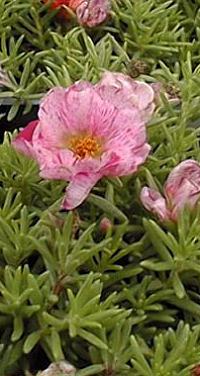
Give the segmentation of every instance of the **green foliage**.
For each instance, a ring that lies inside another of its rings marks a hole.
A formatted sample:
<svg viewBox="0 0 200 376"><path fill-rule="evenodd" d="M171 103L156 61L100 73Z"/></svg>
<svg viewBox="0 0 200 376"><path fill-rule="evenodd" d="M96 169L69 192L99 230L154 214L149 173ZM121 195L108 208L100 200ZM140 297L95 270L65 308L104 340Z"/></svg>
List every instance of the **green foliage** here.
<svg viewBox="0 0 200 376"><path fill-rule="evenodd" d="M66 359L77 367L77 376L97 375L102 376L190 376L193 365L200 363L200 237L199 233L200 213L198 206L192 214L186 207L176 225L163 225L144 211L139 200L140 189L145 183L162 191L164 181L173 167L186 158L193 158L200 161L199 145L200 93L200 69L199 60L200 26L199 1L123 0L113 0L109 20L104 25L92 30L77 26L75 18L63 25L55 18L56 11L52 12L38 0L0 0L0 59L1 63L0 80L0 102L9 101L12 105L7 115L9 121L16 118L21 103L25 105L24 113L29 113L33 104L38 102L46 91L56 85L67 86L80 78L96 83L104 70L120 71L150 82L161 82L165 91L178 97L177 102L169 101L163 93L157 104L156 112L148 128L149 143L153 146L151 156L136 176L117 179L103 179L95 188L86 201L78 210L71 213L59 212L60 203L66 183L59 181L45 181L40 178L35 162L14 151L11 145L11 135L6 133L0 150L0 376L10 376L35 374L47 364ZM107 232L103 233L99 225L105 214L112 224Z"/></svg>
<svg viewBox="0 0 200 376"><path fill-rule="evenodd" d="M188 325L184 325L182 321L178 326L176 333L174 330L170 329L163 334L159 334L155 336L153 345L151 347L140 338L136 338L135 336L131 336L131 343L133 350L133 356L132 365L135 372L134 374L138 376L190 376L193 362L198 362L199 358L199 331L200 329L198 325L191 331Z"/></svg>

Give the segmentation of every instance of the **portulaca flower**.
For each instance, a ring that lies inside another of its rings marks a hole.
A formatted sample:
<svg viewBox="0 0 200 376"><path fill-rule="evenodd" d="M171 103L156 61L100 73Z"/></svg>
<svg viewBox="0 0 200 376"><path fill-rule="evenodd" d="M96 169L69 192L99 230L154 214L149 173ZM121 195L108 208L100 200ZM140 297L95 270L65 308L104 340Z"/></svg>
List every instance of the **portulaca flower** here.
<svg viewBox="0 0 200 376"><path fill-rule="evenodd" d="M88 195L94 185L104 176L123 176L135 173L140 165L144 163L150 151L150 146L147 142L146 127L146 119L152 111L151 104L153 100L151 87L146 84L127 79L126 76L119 75L120 84L115 85L117 75L107 74L99 84L93 85L88 82L78 82L66 89L59 87L53 89L43 98L38 115L38 120L30 123L25 129L21 131L13 142L14 147L28 156L33 158L38 162L41 177L48 179L61 179L69 182L63 202L63 208L70 210L80 205Z"/></svg>
<svg viewBox="0 0 200 376"><path fill-rule="evenodd" d="M58 14L62 19L67 20L69 19L69 12L62 6L66 6L76 13L77 19L80 24L85 26L92 27L96 26L102 23L107 18L110 7L110 0L54 0L50 5L50 9L54 10L55 9L60 9ZM48 3L49 0L41 0L45 3Z"/></svg>
<svg viewBox="0 0 200 376"><path fill-rule="evenodd" d="M165 221L170 220L176 221L179 213L183 210L185 206L192 208L194 208L197 202L200 197L200 165L197 161L193 160L185 160L175 167L169 175L164 186L164 197L156 190L145 187L142 189L140 197L143 204L145 208L158 216L161 221Z"/></svg>

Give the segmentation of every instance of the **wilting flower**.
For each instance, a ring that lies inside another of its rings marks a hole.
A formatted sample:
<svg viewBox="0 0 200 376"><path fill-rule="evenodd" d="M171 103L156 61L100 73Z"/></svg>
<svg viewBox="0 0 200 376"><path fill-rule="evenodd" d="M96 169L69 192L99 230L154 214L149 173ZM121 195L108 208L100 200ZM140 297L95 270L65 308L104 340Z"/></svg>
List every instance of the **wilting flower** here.
<svg viewBox="0 0 200 376"><path fill-rule="evenodd" d="M100 82L97 86L101 95L112 103L120 109L124 108L128 108L132 109L133 107L137 109L145 121L148 121L151 116L153 112L155 107L154 100L154 92L150 85L146 84L146 83L134 80L128 76L121 73L116 73L106 72Z"/></svg>
<svg viewBox="0 0 200 376"><path fill-rule="evenodd" d="M74 376L76 372L76 371L75 367L66 361L59 361L61 362L53 363L45 370L38 374L38 376L60 376L61 374L64 376Z"/></svg>
<svg viewBox="0 0 200 376"><path fill-rule="evenodd" d="M170 220L176 221L178 215L183 209L186 206L193 208L197 202L200 196L200 165L197 161L191 160L187 160L182 162L173 169L171 173L170 173L164 186L164 197L156 190L145 187L142 189L140 198L145 208L155 214L159 217L161 221Z"/></svg>
<svg viewBox="0 0 200 376"><path fill-rule="evenodd" d="M149 87L140 83L133 83L132 93L130 88L126 91L123 84L117 90L117 98L112 100L111 94L116 88L107 82L104 86L104 78L100 84L94 85L88 82L78 82L66 89L58 87L50 91L43 99L38 114L39 120L30 123L16 138L13 143L14 147L25 154L34 158L39 164L41 177L49 179L62 179L70 182L67 188L62 208L72 209L81 204L97 181L104 176L122 176L131 174L137 171L139 166L145 161L151 148L146 141L146 127L144 119L145 107L140 98L144 98L143 103L150 104L147 92ZM135 102L131 105L128 100L135 90ZM120 95L124 105L120 106Z"/></svg>
<svg viewBox="0 0 200 376"><path fill-rule="evenodd" d="M160 82L155 82L157 83L152 83L151 86L154 91L155 97L155 102L158 104L160 104L161 93L163 93L166 99L171 103L176 104L180 103L181 98L180 97L180 91L178 87L173 84L167 84L165 85Z"/></svg>
<svg viewBox="0 0 200 376"><path fill-rule="evenodd" d="M66 9L61 6L66 6L76 13L77 18L79 23L86 26L91 27L101 24L107 17L110 7L110 0L54 0L50 5L51 9L60 9L59 14L62 18L67 19L70 17ZM43 0L43 2L48 3L49 0Z"/></svg>

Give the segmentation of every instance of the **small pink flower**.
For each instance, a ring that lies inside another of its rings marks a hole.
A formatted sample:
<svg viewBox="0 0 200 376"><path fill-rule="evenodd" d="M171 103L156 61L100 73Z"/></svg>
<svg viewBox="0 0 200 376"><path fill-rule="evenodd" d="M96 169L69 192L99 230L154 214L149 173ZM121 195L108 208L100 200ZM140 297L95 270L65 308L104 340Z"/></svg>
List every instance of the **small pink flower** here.
<svg viewBox="0 0 200 376"><path fill-rule="evenodd" d="M158 216L161 221L170 220L176 221L179 213L181 212L186 205L191 208L195 208L194 207L200 197L200 164L193 160L187 160L182 162L173 169L171 173L170 173L164 186L164 197L156 190L145 187L142 189L140 197L143 204L145 208Z"/></svg>
<svg viewBox="0 0 200 376"><path fill-rule="evenodd" d="M137 171L139 167L146 159L151 148L146 141L146 127L139 108L134 106L119 106L115 101L110 99L110 87L107 83L108 96L105 87L102 93L98 85L93 85L88 82L78 82L68 88L55 88L46 95L41 103L38 115L39 120L28 125L16 138L13 142L14 147L25 154L34 158L39 164L41 177L48 179L62 179L70 182L67 188L65 197L63 201L63 209L73 209L82 203L98 180L105 176L122 176L131 174ZM125 94L124 87L118 89L118 94L123 98Z"/></svg>
<svg viewBox="0 0 200 376"><path fill-rule="evenodd" d="M143 82L133 80L132 78L128 76L121 73L117 73L105 72L102 79L97 86L101 96L106 97L112 103L120 109L126 107L131 109L133 107L139 110L144 120L148 121L153 113L155 107L154 100L154 91L151 86Z"/></svg>
<svg viewBox="0 0 200 376"><path fill-rule="evenodd" d="M110 6L110 0L85 0L81 2L81 4L76 8L76 12L77 18L80 24L90 27L93 27L98 25L102 23L107 17L109 12Z"/></svg>

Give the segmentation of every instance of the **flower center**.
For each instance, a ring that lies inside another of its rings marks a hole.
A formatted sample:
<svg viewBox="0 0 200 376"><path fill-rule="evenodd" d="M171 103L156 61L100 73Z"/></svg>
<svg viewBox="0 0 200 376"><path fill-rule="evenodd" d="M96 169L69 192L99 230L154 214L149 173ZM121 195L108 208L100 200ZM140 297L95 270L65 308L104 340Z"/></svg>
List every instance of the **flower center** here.
<svg viewBox="0 0 200 376"><path fill-rule="evenodd" d="M69 148L75 153L78 158L83 159L86 157L96 157L100 155L102 151L101 145L97 138L87 135L83 135L85 136L73 136L71 140L70 141Z"/></svg>

